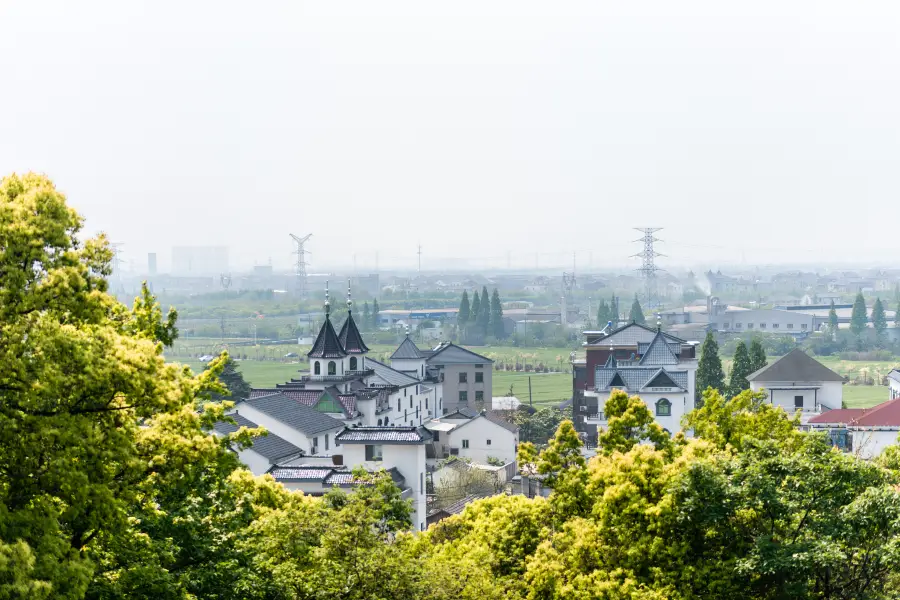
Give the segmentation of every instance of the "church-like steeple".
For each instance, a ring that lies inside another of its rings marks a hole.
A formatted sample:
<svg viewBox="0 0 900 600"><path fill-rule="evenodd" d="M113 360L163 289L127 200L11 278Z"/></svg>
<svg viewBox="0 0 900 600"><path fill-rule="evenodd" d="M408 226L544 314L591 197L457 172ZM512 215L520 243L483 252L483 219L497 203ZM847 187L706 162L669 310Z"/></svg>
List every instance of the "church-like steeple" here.
<svg viewBox="0 0 900 600"><path fill-rule="evenodd" d="M347 354L330 320L330 305L328 285L326 281L326 289L324 309L325 313L325 320L311 349L307 356L311 358L345 358Z"/></svg>
<svg viewBox="0 0 900 600"><path fill-rule="evenodd" d="M350 280L348 280L347 301L347 318L344 323L338 336L342 347L347 354L366 354L369 350L362 337L352 316L352 302L350 284Z"/></svg>

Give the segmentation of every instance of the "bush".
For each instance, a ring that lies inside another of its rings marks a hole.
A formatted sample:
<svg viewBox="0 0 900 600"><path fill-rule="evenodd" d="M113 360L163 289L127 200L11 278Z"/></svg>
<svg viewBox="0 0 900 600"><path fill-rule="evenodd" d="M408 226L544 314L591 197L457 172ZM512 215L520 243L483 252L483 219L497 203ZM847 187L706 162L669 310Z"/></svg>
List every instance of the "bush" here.
<svg viewBox="0 0 900 600"><path fill-rule="evenodd" d="M871 350L869 351L844 351L839 354L841 360L854 361L891 361L894 359L894 355L889 350Z"/></svg>

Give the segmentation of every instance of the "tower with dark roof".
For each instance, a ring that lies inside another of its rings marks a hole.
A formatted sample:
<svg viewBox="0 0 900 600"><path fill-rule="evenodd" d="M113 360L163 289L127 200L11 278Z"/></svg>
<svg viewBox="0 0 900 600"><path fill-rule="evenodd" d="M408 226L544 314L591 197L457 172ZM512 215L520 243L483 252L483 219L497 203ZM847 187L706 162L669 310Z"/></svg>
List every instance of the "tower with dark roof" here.
<svg viewBox="0 0 900 600"><path fill-rule="evenodd" d="M344 359L348 356L330 320L330 304L328 288L327 282L324 307L325 319L314 343L307 355L310 360L310 367L313 375L336 375L343 374L344 368Z"/></svg>
<svg viewBox="0 0 900 600"><path fill-rule="evenodd" d="M358 361L358 357L365 356L369 349L365 343L352 316L352 302L350 284L348 279L347 302L347 317L342 326L338 338L341 346L346 354L350 356L349 363L349 370L353 371L362 369L362 361Z"/></svg>

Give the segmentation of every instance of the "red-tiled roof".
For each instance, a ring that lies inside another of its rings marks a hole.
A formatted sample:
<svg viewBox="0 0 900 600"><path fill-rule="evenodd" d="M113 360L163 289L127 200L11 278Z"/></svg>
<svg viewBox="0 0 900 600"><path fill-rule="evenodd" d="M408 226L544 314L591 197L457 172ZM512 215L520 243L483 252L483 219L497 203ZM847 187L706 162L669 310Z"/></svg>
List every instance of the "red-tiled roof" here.
<svg viewBox="0 0 900 600"><path fill-rule="evenodd" d="M900 427L900 398L885 402L868 409L838 409L825 412L810 419L809 424L819 424L842 423L852 427Z"/></svg>
<svg viewBox="0 0 900 600"><path fill-rule="evenodd" d="M866 409L854 408L856 409L836 409L827 411L808 420L809 424L830 424L837 423L846 424L866 413Z"/></svg>

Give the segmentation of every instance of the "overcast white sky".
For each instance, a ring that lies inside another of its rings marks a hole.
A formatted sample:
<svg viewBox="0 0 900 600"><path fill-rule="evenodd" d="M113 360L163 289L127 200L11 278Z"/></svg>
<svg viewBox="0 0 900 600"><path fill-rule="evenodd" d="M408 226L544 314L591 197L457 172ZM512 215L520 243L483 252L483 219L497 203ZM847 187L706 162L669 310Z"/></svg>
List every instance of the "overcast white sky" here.
<svg viewBox="0 0 900 600"><path fill-rule="evenodd" d="M0 172L35 170L48 173L87 219L89 231L105 230L140 267L148 251L158 251L164 269L172 245L210 244L231 246L232 263L288 265L291 248L288 232L312 234L313 265L373 264L376 249L382 266L415 264L415 245L423 244L423 268L435 257L496 257L495 264L534 265L570 263L575 250L582 265L632 267L634 226L662 226L668 264L846 261L894 262L900 242L892 227L900 188L900 8L897 2L623 2L423 1L222 2L0 0Z"/></svg>

